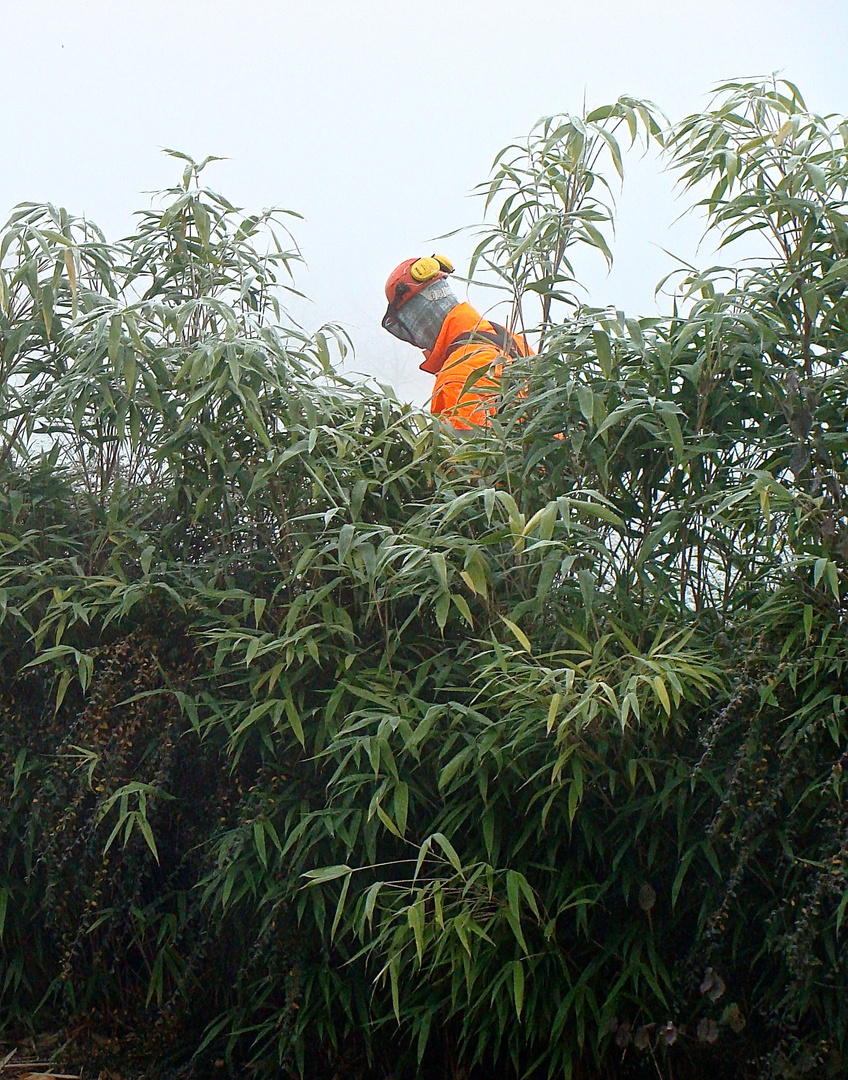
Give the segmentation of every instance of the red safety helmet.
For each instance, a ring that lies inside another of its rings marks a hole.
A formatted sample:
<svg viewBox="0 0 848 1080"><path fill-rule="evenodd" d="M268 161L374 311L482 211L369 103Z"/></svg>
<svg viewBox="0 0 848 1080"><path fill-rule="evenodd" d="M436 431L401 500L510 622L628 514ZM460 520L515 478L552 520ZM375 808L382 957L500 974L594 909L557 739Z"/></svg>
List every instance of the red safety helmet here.
<svg viewBox="0 0 848 1080"><path fill-rule="evenodd" d="M397 318L397 313L407 301L434 281L444 278L454 271L453 265L445 256L435 255L428 257L421 257L405 260L391 273L386 283L385 291L388 302L386 313L382 321L382 326L401 340L414 343L403 325Z"/></svg>

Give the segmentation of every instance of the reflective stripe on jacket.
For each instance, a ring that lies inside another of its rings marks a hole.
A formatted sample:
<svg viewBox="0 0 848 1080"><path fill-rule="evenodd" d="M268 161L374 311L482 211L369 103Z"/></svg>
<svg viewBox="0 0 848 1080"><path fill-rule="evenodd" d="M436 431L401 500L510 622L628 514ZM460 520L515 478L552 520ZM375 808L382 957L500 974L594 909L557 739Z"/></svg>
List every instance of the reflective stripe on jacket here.
<svg viewBox="0 0 848 1080"><path fill-rule="evenodd" d="M446 419L457 429L467 429L475 425L485 425L496 408L502 362L506 357L505 351L492 342L468 340L457 343L457 339L480 331L494 334L494 327L467 303L461 303L451 310L446 317L433 349L427 359L427 368L432 371L438 366L436 381L431 400L431 412ZM514 335L515 348L519 355L531 355L531 350L522 336ZM463 391L470 379L479 372L481 376Z"/></svg>

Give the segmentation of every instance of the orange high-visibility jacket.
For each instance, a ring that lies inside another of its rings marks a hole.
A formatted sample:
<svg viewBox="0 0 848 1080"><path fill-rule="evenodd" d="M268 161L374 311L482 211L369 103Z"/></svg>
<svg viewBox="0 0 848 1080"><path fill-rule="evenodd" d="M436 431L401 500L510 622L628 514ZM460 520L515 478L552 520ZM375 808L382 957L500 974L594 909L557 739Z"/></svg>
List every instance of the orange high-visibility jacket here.
<svg viewBox="0 0 848 1080"><path fill-rule="evenodd" d="M467 429L475 425L485 425L496 408L499 389L499 378L506 355L496 344L485 341L465 341L452 348L457 339L475 331L493 332L493 326L467 303L461 303L451 310L446 317L433 349L422 368L436 374L436 381L431 401L431 412L447 419L457 429ZM531 350L522 336L515 335L516 348L521 355L531 355ZM480 379L463 391L473 373L488 370Z"/></svg>

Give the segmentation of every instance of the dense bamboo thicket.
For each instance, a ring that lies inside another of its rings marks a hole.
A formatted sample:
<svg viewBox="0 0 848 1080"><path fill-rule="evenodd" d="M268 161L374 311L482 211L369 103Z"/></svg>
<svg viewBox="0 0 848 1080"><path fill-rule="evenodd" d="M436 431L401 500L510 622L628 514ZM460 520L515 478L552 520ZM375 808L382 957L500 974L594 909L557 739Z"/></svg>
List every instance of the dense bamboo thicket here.
<svg viewBox="0 0 848 1080"><path fill-rule="evenodd" d="M299 257L282 214L247 215L201 185L202 164L185 159L183 180L118 244L54 206L18 207L0 237L0 1014L6 1038L59 1030L75 1065L119 1055L125 1072L329 1076L818 1077L843 1075L848 1045L847 569L848 551L848 125L809 113L793 85L726 84L707 111L668 128L654 106L628 98L583 117L552 116L499 156L484 192L489 210L473 265L512 297L514 320L540 343L538 356L510 364L490 428L466 435L334 371L347 339L333 327L309 336L286 320L284 295ZM667 318L640 319L575 304L572 257L580 244L610 254L605 172L622 172L622 136L657 144L725 240L758 230L771 252L753 264L681 270Z"/></svg>

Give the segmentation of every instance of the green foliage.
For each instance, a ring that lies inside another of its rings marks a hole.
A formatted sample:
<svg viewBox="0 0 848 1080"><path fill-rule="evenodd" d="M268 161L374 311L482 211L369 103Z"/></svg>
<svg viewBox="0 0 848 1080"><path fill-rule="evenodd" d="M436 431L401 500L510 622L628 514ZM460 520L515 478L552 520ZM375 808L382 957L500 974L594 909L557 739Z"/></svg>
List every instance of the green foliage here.
<svg viewBox="0 0 848 1080"><path fill-rule="evenodd" d="M22 207L2 235L0 538L2 829L0 833L0 1005L6 1025L133 1025L163 1059L222 1057L263 1070L489 1073L532 1075L840 1075L848 1030L845 935L848 889L846 596L848 437L844 287L846 126L808 114L792 86L725 85L709 111L662 132L654 108L628 98L586 117L543 120L527 145L502 152L486 194L498 217L476 253L517 301L539 294L543 349L505 371L502 408L486 430L461 434L333 371L329 348L346 342L332 327L310 337L286 319L278 288L298 255L274 215L246 216L200 185L196 164L120 245L50 207ZM658 140L689 187L709 178L708 227L768 231L778 246L760 265L686 272L671 316L649 320L579 306L564 323L553 316L568 291L576 242L605 250L600 153L621 173L617 128Z"/></svg>
<svg viewBox="0 0 848 1080"><path fill-rule="evenodd" d="M623 96L615 104L599 108L582 117L563 115L542 118L524 142L508 146L497 154L490 180L478 188L487 209L497 203L497 225L484 230L471 262L471 274L481 265L512 299L514 325L526 326L524 306L528 293L537 295L541 306L541 341L552 324L553 305L558 302L577 307L574 287L578 284L569 251L579 244L598 250L611 266L610 237L603 232L612 228L614 217L612 188L598 165L607 155L620 181L624 179L623 158L617 132L626 126L633 147L641 130L648 145L652 139L662 145L661 115L654 104Z"/></svg>

